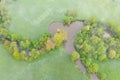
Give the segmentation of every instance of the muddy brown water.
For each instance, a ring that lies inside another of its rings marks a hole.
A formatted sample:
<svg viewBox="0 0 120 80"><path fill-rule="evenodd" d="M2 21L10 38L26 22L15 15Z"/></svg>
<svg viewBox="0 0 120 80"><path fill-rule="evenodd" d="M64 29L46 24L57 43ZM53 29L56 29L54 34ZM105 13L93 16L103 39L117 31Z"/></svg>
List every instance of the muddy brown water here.
<svg viewBox="0 0 120 80"><path fill-rule="evenodd" d="M55 33L56 33L58 29L60 29L64 30L67 34L68 38L67 36L67 40L64 44L64 48L68 53L72 54L75 50L74 45L74 41L77 34L80 30L82 28L85 26L83 22L77 21L74 22L70 25L69 26L65 26L62 22L55 22L51 24L50 24L48 28L51 33L52 38L53 37ZM83 72L86 73L87 72L86 69L80 60L79 58L76 62L77 67ZM97 74L92 74L90 80L99 80L97 76L95 75Z"/></svg>

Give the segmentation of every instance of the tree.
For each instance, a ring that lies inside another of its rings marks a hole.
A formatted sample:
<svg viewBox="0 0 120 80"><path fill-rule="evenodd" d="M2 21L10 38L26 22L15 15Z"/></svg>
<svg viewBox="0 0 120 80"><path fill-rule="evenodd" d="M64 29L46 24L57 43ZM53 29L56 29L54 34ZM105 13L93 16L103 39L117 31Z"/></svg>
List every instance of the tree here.
<svg viewBox="0 0 120 80"><path fill-rule="evenodd" d="M84 42L81 46L81 47L85 52L89 52L92 48L92 46L88 44L88 43L84 41Z"/></svg>
<svg viewBox="0 0 120 80"><path fill-rule="evenodd" d="M92 63L88 68L88 72L91 73L97 73L99 68L98 64L94 63Z"/></svg>
<svg viewBox="0 0 120 80"><path fill-rule="evenodd" d="M91 58L87 58L85 61L85 66L88 67L91 65L92 61L92 59Z"/></svg>
<svg viewBox="0 0 120 80"><path fill-rule="evenodd" d="M98 75L100 79L101 80L106 80L107 75L104 73L98 73Z"/></svg>
<svg viewBox="0 0 120 80"><path fill-rule="evenodd" d="M98 28L96 31L97 36L102 36L104 33L103 28Z"/></svg>
<svg viewBox="0 0 120 80"><path fill-rule="evenodd" d="M87 25L85 28L85 30L88 30L86 31L90 30L90 25Z"/></svg>
<svg viewBox="0 0 120 80"><path fill-rule="evenodd" d="M9 47L10 43L10 41L6 40L4 41L4 45L7 49Z"/></svg>
<svg viewBox="0 0 120 80"><path fill-rule="evenodd" d="M61 45L66 39L67 41L67 34L64 30L60 30L54 35L53 40L55 43L57 47Z"/></svg>
<svg viewBox="0 0 120 80"><path fill-rule="evenodd" d="M53 42L49 37L45 44L46 46L46 50L48 50L48 51L55 48L55 44Z"/></svg>
<svg viewBox="0 0 120 80"><path fill-rule="evenodd" d="M11 34L11 40L14 41L19 41L20 40L20 36L16 34Z"/></svg>
<svg viewBox="0 0 120 80"><path fill-rule="evenodd" d="M75 61L80 58L80 56L78 52L74 51L71 57L73 61Z"/></svg>
<svg viewBox="0 0 120 80"><path fill-rule="evenodd" d="M97 44L102 40L98 37L96 36L95 36L92 38L92 43Z"/></svg>
<svg viewBox="0 0 120 80"><path fill-rule="evenodd" d="M21 58L21 56L16 46L14 49L13 56L15 59L20 60Z"/></svg>
<svg viewBox="0 0 120 80"><path fill-rule="evenodd" d="M73 17L66 17L63 19L64 23L64 24L69 25L72 23Z"/></svg>
<svg viewBox="0 0 120 80"><path fill-rule="evenodd" d="M98 59L100 60L98 61L102 61L106 59L107 57L105 53L104 53L100 55Z"/></svg>
<svg viewBox="0 0 120 80"><path fill-rule="evenodd" d="M31 44L30 40L26 39L26 40L20 42L20 46L22 46L26 51L26 49L30 49Z"/></svg>
<svg viewBox="0 0 120 80"><path fill-rule="evenodd" d="M9 49L9 51L13 53L15 49L18 50L17 46L18 48L18 46L16 42L11 42L8 49Z"/></svg>
<svg viewBox="0 0 120 80"><path fill-rule="evenodd" d="M110 50L109 53L109 58L111 59L115 58L116 54L116 51L114 50Z"/></svg>
<svg viewBox="0 0 120 80"><path fill-rule="evenodd" d="M26 60L27 60L26 51L25 52L24 50L20 52L21 58L21 59Z"/></svg>

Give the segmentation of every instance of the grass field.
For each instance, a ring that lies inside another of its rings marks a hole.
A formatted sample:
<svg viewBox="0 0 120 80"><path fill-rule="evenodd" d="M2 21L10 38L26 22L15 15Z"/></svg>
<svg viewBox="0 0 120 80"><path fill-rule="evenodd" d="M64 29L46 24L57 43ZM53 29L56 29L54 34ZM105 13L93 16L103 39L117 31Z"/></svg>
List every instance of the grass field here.
<svg viewBox="0 0 120 80"><path fill-rule="evenodd" d="M62 48L61 48L49 53L49 54L44 56L37 60L33 62L28 62L18 61L13 58L6 50L6 48L5 50L1 44L0 46L0 80L88 80L86 76L76 68L74 64L71 60L69 55L67 53L66 54Z"/></svg>
<svg viewBox="0 0 120 80"><path fill-rule="evenodd" d="M100 63L99 62L100 68L100 72L105 72L107 75L107 79L105 80L120 80L120 75L119 77L120 73L120 68L119 70L120 66L120 61L114 60L109 60L108 62Z"/></svg>
<svg viewBox="0 0 120 80"><path fill-rule="evenodd" d="M93 1L87 0L75 0L77 1L71 0L61 0L57 1L53 0L43 0L45 1L39 0L17 0L14 2L10 2L12 3L7 4L9 12L12 18L12 23L10 27L10 31L14 32L15 33L20 34L24 36L26 36L32 39L34 38L38 38L41 34L46 32L47 30L48 32L48 25L54 21L61 21L61 20L63 17L66 10L71 9L77 9L79 13L79 17L82 18L87 18L91 16L94 16L99 19L103 21L109 20L110 21L114 21L119 24L120 18L119 19L120 15L119 16L120 12L119 10L120 6L120 1L116 0L114 0L114 2L111 0L91 0Z"/></svg>

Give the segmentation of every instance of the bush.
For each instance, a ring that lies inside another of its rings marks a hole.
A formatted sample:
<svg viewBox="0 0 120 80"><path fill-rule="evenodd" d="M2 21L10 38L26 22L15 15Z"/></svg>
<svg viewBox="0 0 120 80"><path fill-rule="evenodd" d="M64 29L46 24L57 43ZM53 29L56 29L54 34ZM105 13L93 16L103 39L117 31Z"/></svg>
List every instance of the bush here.
<svg viewBox="0 0 120 80"><path fill-rule="evenodd" d="M80 56L78 52L74 51L72 54L71 59L72 57L72 61L75 61L80 58Z"/></svg>
<svg viewBox="0 0 120 80"><path fill-rule="evenodd" d="M18 48L18 46L16 42L11 42L8 49L9 49L10 52L14 53L15 47L18 52L18 50L17 46Z"/></svg>
<svg viewBox="0 0 120 80"><path fill-rule="evenodd" d="M103 28L100 28L96 30L96 35L99 36L103 36L104 33Z"/></svg>
<svg viewBox="0 0 120 80"><path fill-rule="evenodd" d="M20 36L16 34L11 34L11 40L14 41L20 41Z"/></svg>
<svg viewBox="0 0 120 80"><path fill-rule="evenodd" d="M20 53L21 57L21 59L26 60L27 60L26 51L22 50Z"/></svg>
<svg viewBox="0 0 120 80"><path fill-rule="evenodd" d="M45 47L45 43L48 39L50 37L50 33L46 33L42 35L38 41L38 43L37 41L35 45L33 44L35 46L37 47L34 47L40 49L44 47Z"/></svg>
<svg viewBox="0 0 120 80"><path fill-rule="evenodd" d="M60 46L63 42L67 40L67 34L64 30L60 30L54 35L53 40L55 43L56 47Z"/></svg>
<svg viewBox="0 0 120 80"><path fill-rule="evenodd" d="M110 50L109 53L109 55L108 55L110 59L112 59L116 57L116 51L114 50Z"/></svg>
<svg viewBox="0 0 120 80"><path fill-rule="evenodd" d="M31 41L27 39L23 41L20 41L20 45L23 49L28 50L31 48Z"/></svg>
<svg viewBox="0 0 120 80"><path fill-rule="evenodd" d="M46 49L47 51L51 50L55 48L55 43L53 43L53 42L50 38L46 41L45 46L46 44Z"/></svg>
<svg viewBox="0 0 120 80"><path fill-rule="evenodd" d="M3 37L4 38L10 38L10 33L8 32L9 31L3 28L0 28L0 33Z"/></svg>
<svg viewBox="0 0 120 80"><path fill-rule="evenodd" d="M71 24L74 18L72 17L64 17L63 22L65 23L63 24L70 25Z"/></svg>
<svg viewBox="0 0 120 80"><path fill-rule="evenodd" d="M22 59L21 58L20 53L18 52L14 52L13 55L14 58L18 60Z"/></svg>
<svg viewBox="0 0 120 80"><path fill-rule="evenodd" d="M87 25L85 28L87 31L90 30L90 25Z"/></svg>
<svg viewBox="0 0 120 80"><path fill-rule="evenodd" d="M98 64L94 63L92 63L88 68L88 72L91 73L97 73L99 68Z"/></svg>
<svg viewBox="0 0 120 80"><path fill-rule="evenodd" d="M100 61L102 61L106 59L107 57L105 53L104 53L100 55L98 59Z"/></svg>
<svg viewBox="0 0 120 80"><path fill-rule="evenodd" d="M91 65L92 61L92 60L93 59L89 58L85 60L85 66L88 67Z"/></svg>
<svg viewBox="0 0 120 80"><path fill-rule="evenodd" d="M104 73L98 73L98 78L99 76L100 80L106 80L107 75Z"/></svg>
<svg viewBox="0 0 120 80"><path fill-rule="evenodd" d="M92 39L92 43L94 44L98 44L101 40L99 37L95 36L93 36Z"/></svg>
<svg viewBox="0 0 120 80"><path fill-rule="evenodd" d="M4 45L7 49L9 47L10 43L10 41L6 40L4 41Z"/></svg>

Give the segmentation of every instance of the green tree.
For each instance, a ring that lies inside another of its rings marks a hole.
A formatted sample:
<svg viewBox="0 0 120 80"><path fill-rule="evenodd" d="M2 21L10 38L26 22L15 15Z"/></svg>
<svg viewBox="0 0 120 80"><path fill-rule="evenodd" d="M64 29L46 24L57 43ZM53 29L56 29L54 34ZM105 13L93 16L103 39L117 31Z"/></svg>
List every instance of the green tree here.
<svg viewBox="0 0 120 80"><path fill-rule="evenodd" d="M75 61L80 58L80 56L78 52L74 51L72 54L71 59L72 57L72 61Z"/></svg>
<svg viewBox="0 0 120 80"><path fill-rule="evenodd" d="M45 44L46 46L46 50L48 50L48 51L55 48L55 44L53 42L49 37Z"/></svg>
<svg viewBox="0 0 120 80"><path fill-rule="evenodd" d="M61 45L66 39L67 41L67 34L64 30L60 30L54 35L53 40L55 43L57 47Z"/></svg>
<svg viewBox="0 0 120 80"><path fill-rule="evenodd" d="M116 51L114 50L110 50L109 53L109 55L108 55L110 59L112 59L116 57Z"/></svg>
<svg viewBox="0 0 120 80"><path fill-rule="evenodd" d="M99 68L98 64L94 63L92 63L88 68L88 72L91 73L97 73Z"/></svg>
<svg viewBox="0 0 120 80"><path fill-rule="evenodd" d="M98 75L100 79L101 80L106 80L107 75L104 73L98 73Z"/></svg>
<svg viewBox="0 0 120 80"><path fill-rule="evenodd" d="M14 41L20 41L20 36L16 34L11 34L11 40Z"/></svg>
<svg viewBox="0 0 120 80"><path fill-rule="evenodd" d="M13 55L14 58L18 60L20 60L21 57L20 56L19 52L14 52Z"/></svg>
<svg viewBox="0 0 120 80"><path fill-rule="evenodd" d="M64 20L64 24L69 25L72 23L73 19L73 17L64 17L63 22Z"/></svg>
<svg viewBox="0 0 120 80"><path fill-rule="evenodd" d="M106 59L107 58L106 53L105 55L104 53L100 55L98 59L100 61L102 61Z"/></svg>
<svg viewBox="0 0 120 80"><path fill-rule="evenodd" d="M25 40L20 42L20 46L24 48L22 49L26 49L24 50L28 49L27 50L31 48L31 41L27 39Z"/></svg>

